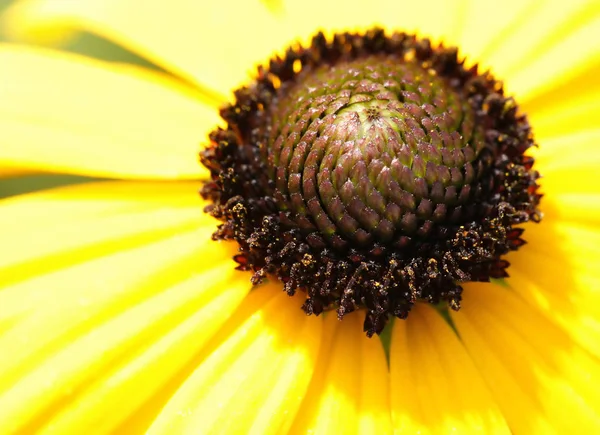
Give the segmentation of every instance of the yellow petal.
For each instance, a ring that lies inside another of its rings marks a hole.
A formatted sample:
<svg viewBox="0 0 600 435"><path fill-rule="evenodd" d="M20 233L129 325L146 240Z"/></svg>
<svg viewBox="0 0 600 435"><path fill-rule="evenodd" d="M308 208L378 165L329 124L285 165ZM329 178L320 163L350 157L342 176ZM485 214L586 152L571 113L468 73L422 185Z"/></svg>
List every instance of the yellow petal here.
<svg viewBox="0 0 600 435"><path fill-rule="evenodd" d="M94 184L86 184L27 195L3 201L0 207L0 225L11 225L11 231L3 234L3 241L14 248L0 250L0 283L15 282L33 275L45 273L121 250L132 248L154 241L175 236L180 232L203 228L207 241L217 222L202 212L203 202L198 199L197 183L137 183L107 182Z"/></svg>
<svg viewBox="0 0 600 435"><path fill-rule="evenodd" d="M389 377L384 351L379 339L368 339L363 331L364 312L356 312L348 315L340 322L334 313L328 313L325 318L325 338L319 354L318 368L290 433L295 434L313 433L318 434L340 433L349 434L392 433L389 409Z"/></svg>
<svg viewBox="0 0 600 435"><path fill-rule="evenodd" d="M543 5L543 1L529 0L510 0L504 1L500 4L492 0L469 0L465 9L465 16L462 22L462 31L457 42L461 52L467 56L469 62L477 63L484 60L486 53L499 49L516 26L525 22Z"/></svg>
<svg viewBox="0 0 600 435"><path fill-rule="evenodd" d="M193 359L185 368L181 370L163 387L161 391L148 401L134 413L113 432L131 434L146 433L166 406L166 401L171 399L183 385L205 360L229 337L244 324L276 296L281 294L281 287L276 287L266 285L252 289L237 308L229 317L226 323L213 335L200 352L196 353Z"/></svg>
<svg viewBox="0 0 600 435"><path fill-rule="evenodd" d="M582 23L573 24L570 32L566 32L558 39L544 42L544 46L538 48L540 54L531 59L527 64L516 66L514 72L499 73L506 78L509 91L525 101L550 90L560 84L591 71L595 74L597 81L600 73L600 54L597 48L597 42L600 31L600 9L597 2L593 2L594 11L586 10L580 14L585 17ZM561 27L553 29L554 35L561 34ZM595 16L595 20L588 20L587 13Z"/></svg>
<svg viewBox="0 0 600 435"><path fill-rule="evenodd" d="M548 219L537 225L528 225L523 237L528 241L528 246L506 257L511 264L509 271L510 277L507 281L516 292L520 296L555 323L563 328L574 340L600 358L600 274L598 270L598 262L600 258L600 235L595 227L588 228L575 224L556 222Z"/></svg>
<svg viewBox="0 0 600 435"><path fill-rule="evenodd" d="M574 134L600 129L600 79L595 85L592 79L580 78L579 89L571 82L558 87L538 98L526 101L522 106L523 111L527 114L530 122L533 127L533 132L536 140L544 150L554 139ZM596 70L596 77L600 72Z"/></svg>
<svg viewBox="0 0 600 435"><path fill-rule="evenodd" d="M3 338L2 347L13 355L9 362L20 364L17 370L9 366L3 374L9 380L19 380L5 387L7 391L0 399L7 421L0 421L0 427L9 433L17 428L26 432L43 426L46 431L53 433L76 433L93 426L100 431L108 433L154 394L158 393L166 382L186 365L241 301L249 287L247 275L233 280L231 263L227 261L220 266L178 284L168 286L155 296L147 289L144 295L139 294L141 289L133 285L127 290L138 293L135 298L146 297L121 314L115 304L133 304L132 295L127 294L113 295L110 301L99 301L99 306L86 310L93 299L87 294L74 294L73 298L79 305L65 304L53 311L47 304L40 314L32 312L36 320L17 323ZM14 351L24 347L23 342L28 343L26 356ZM37 285L51 285L51 279L45 279ZM164 243L161 249L173 249ZM91 316L83 321L79 318L85 315ZM145 251L136 254L145 258ZM74 311L78 316L68 315Z"/></svg>
<svg viewBox="0 0 600 435"><path fill-rule="evenodd" d="M306 316L299 308L298 300L292 300L282 291L281 284L275 283L256 290L254 292L268 292L276 296L255 304L255 311L228 335L222 334L217 345L183 384L163 410L149 430L149 434L168 433L192 434L203 433L280 433L294 416L306 389L313 371L319 346L322 326L321 319Z"/></svg>
<svg viewBox="0 0 600 435"><path fill-rule="evenodd" d="M0 153L0 164L52 171L109 177L140 178L197 178L207 173L199 166L197 154L201 143L207 143L207 133L219 122L216 110L200 100L198 94L164 76L137 68L108 63L60 52L3 44L0 48L0 81L6 85L0 88L0 126L4 139Z"/></svg>
<svg viewBox="0 0 600 435"><path fill-rule="evenodd" d="M498 37L497 43L480 53L480 60L487 66L491 66L495 74L507 83L509 91L516 94L522 102L552 87L588 68L598 67L597 35L600 15L599 2L592 0L578 0L567 3L557 0L545 0L538 2L529 2L525 8Z"/></svg>
<svg viewBox="0 0 600 435"><path fill-rule="evenodd" d="M382 27L390 31L416 32L422 36L433 38L438 41L443 40L447 43L456 39L455 34L461 30L460 24L467 1L446 2L441 0L426 0L418 2L391 0L372 0L367 7L349 7L341 1L331 1L309 0L300 2L292 0L281 1L281 7L278 11L278 16L301 40L306 41L319 30L323 30L328 34L332 34L336 31L360 31L376 26ZM273 49L279 49L283 47L274 42Z"/></svg>
<svg viewBox="0 0 600 435"><path fill-rule="evenodd" d="M586 130L581 132L546 140L538 149L534 149L529 152L536 160L536 168L542 175L540 182L543 192L549 195L572 194L576 193L583 194L600 194L600 179L597 174L600 163L600 149L597 145L600 140L600 130Z"/></svg>
<svg viewBox="0 0 600 435"><path fill-rule="evenodd" d="M407 321L395 320L390 356L392 411L395 429L401 433L463 433L510 434L511 432L484 382L455 333L434 309L423 304L415 306Z"/></svg>
<svg viewBox="0 0 600 435"><path fill-rule="evenodd" d="M587 225L593 228L600 228L600 193L583 194L579 193L561 193L555 194L551 191L550 194L545 196L542 201L542 209L545 217L544 223L551 219L561 222Z"/></svg>
<svg viewBox="0 0 600 435"><path fill-rule="evenodd" d="M203 346L242 301L249 289L249 275L235 271L231 256L236 249L230 244L209 241L215 223L199 216L198 199L193 209L194 186L173 184L99 183L34 194L1 203L2 217L18 217L22 209L37 205L38 223L31 219L11 231L11 244L26 246L3 259L2 280L12 283L0 286L0 326L3 330L0 340L0 407L0 431L4 433L20 432L79 433L90 427L106 433L113 431L148 401L159 396L163 404L170 398L161 394L162 389L196 358ZM49 209L53 218L39 221L39 217ZM62 235L51 240L43 238L56 230ZM12 273L26 263L29 274L22 267L17 277ZM43 242L45 248L38 252L34 247ZM82 231L66 232L66 225Z"/></svg>
<svg viewBox="0 0 600 435"><path fill-rule="evenodd" d="M437 39L454 40L453 35L462 28L459 22L467 1L450 3L437 0L429 0L417 3L386 0L375 0L366 8L349 7L341 1L278 2L277 7L269 7L259 0L241 2L230 0L225 3L201 3L183 0L166 5L162 2L141 0L124 3L117 0L94 0L83 3L75 1L28 0L20 2L5 16L5 26L11 35L47 42L63 38L64 34L77 30L85 30L112 40L143 56L204 88L212 89L224 95L247 81L256 64L266 62L275 51L279 52L297 39L306 42L317 30L334 31L363 29L376 25L395 30L415 31ZM157 28L164 27L165 23L176 23L177 32L156 32ZM142 9L144 13L142 18L137 12Z"/></svg>
<svg viewBox="0 0 600 435"><path fill-rule="evenodd" d="M22 168L9 166L2 166L4 167L0 167L0 179L3 178L9 178L21 176L30 174L34 172L26 168Z"/></svg>
<svg viewBox="0 0 600 435"><path fill-rule="evenodd" d="M451 316L468 351L483 376L504 414L512 430L516 433L597 433L600 429L598 394L593 387L600 374L600 367L597 360L582 352L575 344L535 310L521 301L510 289L490 284L472 284L465 289L462 309Z"/></svg>
<svg viewBox="0 0 600 435"><path fill-rule="evenodd" d="M410 356L412 351L409 343L407 329L407 322L394 320L390 352L390 402L392 419L395 430L399 433L429 435L433 433L429 430L430 424L425 408L421 405L420 400L422 387L418 386L414 371L418 368L413 366ZM417 319L411 320L416 323Z"/></svg>
<svg viewBox="0 0 600 435"><path fill-rule="evenodd" d="M544 173L551 171L569 167L578 169L587 164L591 160L597 160L600 155L600 151L596 145L600 137L600 129L590 125L590 128L564 135L546 138L539 148L533 148L530 153L536 158L536 163Z"/></svg>
<svg viewBox="0 0 600 435"><path fill-rule="evenodd" d="M201 2L194 0L182 0L166 3L160 0L103 0L73 1L34 0L19 2L7 13L4 22L8 32L20 36L27 36L38 41L48 41L70 31L85 30L113 41L198 85L227 96L234 87L247 81L248 74L257 62L266 60L274 49L291 39L284 36L290 34L276 19L274 15L258 0L214 2ZM282 40L274 42L274 35Z"/></svg>
<svg viewBox="0 0 600 435"><path fill-rule="evenodd" d="M128 212L134 212L172 208L177 209L186 208L190 210L199 204L199 198L197 192L200 186L200 182L140 182L108 181L73 185L36 192L4 200L0 205L0 224L7 225L12 222L12 229L26 232L39 225L49 226L69 220L73 221L94 216L99 217ZM43 217L39 212L40 208L45 211ZM206 216L203 212L197 216Z"/></svg>

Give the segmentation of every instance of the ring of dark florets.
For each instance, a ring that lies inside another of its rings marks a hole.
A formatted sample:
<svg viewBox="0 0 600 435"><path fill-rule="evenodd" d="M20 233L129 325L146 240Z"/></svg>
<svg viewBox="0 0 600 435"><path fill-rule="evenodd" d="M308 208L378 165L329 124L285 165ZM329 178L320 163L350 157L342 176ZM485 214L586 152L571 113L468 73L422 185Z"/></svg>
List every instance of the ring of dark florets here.
<svg viewBox="0 0 600 435"><path fill-rule="evenodd" d="M445 301L454 311L460 308L462 283L506 277L509 263L501 257L524 244L523 229L515 226L531 220L539 222L540 216L537 207L541 196L537 191L539 174L532 169L533 159L523 153L534 144L527 118L518 113L514 100L503 95L502 85L488 73L479 73L477 66L467 68L458 56L456 48L432 47L429 40L402 33L387 35L381 29L374 29L363 34L349 33L338 34L328 41L321 32L314 37L310 46L289 48L284 56L273 58L267 68L259 67L256 80L253 84L235 91L236 102L222 109L221 114L228 128L214 130L210 135L211 145L201 153L201 162L210 170L211 180L202 187L201 195L213 203L205 210L223 222L212 236L216 240L235 240L241 248L235 258L239 269L253 271L252 283L257 284L269 276L279 279L288 295L302 289L308 296L302 308L308 314L319 314L326 310L336 309L339 318L363 306L367 311L364 329L369 336L381 332L390 316L406 318L416 301L425 301L435 304ZM486 159L487 174L477 181L483 190L469 221L446 227L443 238L414 240L403 248L375 245L367 249L350 246L343 250L332 248L318 232L301 230L277 206L273 197L273 185L260 150L269 136L268 108L276 101L281 84L292 82L298 77L293 64L300 62L303 70L379 54L403 56L410 52L416 61L425 63L443 77L469 101L478 121L485 129L486 150L481 157Z"/></svg>

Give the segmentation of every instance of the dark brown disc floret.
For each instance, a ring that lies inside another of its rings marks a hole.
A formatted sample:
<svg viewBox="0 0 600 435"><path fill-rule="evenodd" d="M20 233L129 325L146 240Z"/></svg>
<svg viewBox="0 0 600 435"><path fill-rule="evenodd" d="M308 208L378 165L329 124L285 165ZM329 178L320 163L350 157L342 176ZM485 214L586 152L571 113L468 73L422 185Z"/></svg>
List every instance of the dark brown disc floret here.
<svg viewBox="0 0 600 435"><path fill-rule="evenodd" d="M508 264L501 256L524 245L520 223L539 220L538 173L532 169L533 159L523 153L534 144L526 117L518 113L514 100L503 95L502 86L488 73L480 74L476 66L467 69L454 48L432 47L429 41L399 32L389 36L376 28L364 34L340 33L329 41L319 33L308 48L291 47L283 58L273 58L268 68L259 67L256 82L235 92L236 102L220 111L228 127L211 133L211 145L201 153L202 163L210 170L212 180L203 186L202 195L213 202L206 210L222 221L213 238L237 241L241 249L235 259L240 269L255 271L251 281L256 284L270 276L282 281L290 296L300 289L308 294L303 308L309 315L335 309L340 317L361 307L367 310L365 330L369 336L382 331L390 315L405 319L416 301L445 302L453 309L460 309L461 283L506 277Z"/></svg>

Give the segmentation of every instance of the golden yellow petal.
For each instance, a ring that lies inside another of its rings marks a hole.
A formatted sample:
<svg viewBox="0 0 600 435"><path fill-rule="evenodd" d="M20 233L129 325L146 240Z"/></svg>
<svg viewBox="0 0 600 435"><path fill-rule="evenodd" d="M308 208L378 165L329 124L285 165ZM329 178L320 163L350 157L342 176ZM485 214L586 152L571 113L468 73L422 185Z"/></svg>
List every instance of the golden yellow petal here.
<svg viewBox="0 0 600 435"><path fill-rule="evenodd" d="M542 207L546 221L552 219L561 222L587 225L593 228L600 228L600 193L559 193L557 194L551 193L544 197Z"/></svg>
<svg viewBox="0 0 600 435"><path fill-rule="evenodd" d="M295 434L315 433L319 434L338 433L349 434L392 433L389 406L389 376L383 348L378 338L368 339L363 331L364 312L356 312L348 315L340 322L334 313L328 313L325 318L325 336L317 364L318 368L290 433Z"/></svg>
<svg viewBox="0 0 600 435"><path fill-rule="evenodd" d="M481 376L453 330L432 307L419 303L411 312L407 321L396 320L394 324L390 359L392 410L395 430L405 433L460 433L511 434L510 430Z"/></svg>
<svg viewBox="0 0 600 435"><path fill-rule="evenodd" d="M223 262L224 268L214 267L213 274L203 274L180 285L187 287L186 312L178 311L178 324L170 325L169 331L162 337L153 337L151 344L134 357L94 383L67 408L51 422L50 426L55 433L74 433L92 427L110 432L151 398L168 399L162 393L165 384L171 381L174 376L190 363L205 343L220 327L238 304L243 303L242 299L249 289L248 276L235 277L230 262ZM127 397L127 407L122 404L122 397ZM189 310L195 310L186 319ZM170 310L174 310L171 304Z"/></svg>
<svg viewBox="0 0 600 435"><path fill-rule="evenodd" d="M600 274L598 270L600 255L600 236L596 227L586 227L576 223L554 222L550 218L538 225L528 225L523 237L529 242L524 248L515 253L510 254L507 258L511 265L509 271L510 277L507 281L516 293L556 324L560 326L578 343L600 358Z"/></svg>
<svg viewBox="0 0 600 435"><path fill-rule="evenodd" d="M19 217L21 207L32 209L37 204L37 222L31 219L10 233L10 243L24 246L2 260L4 285L0 289L0 328L0 392L0 432L80 433L91 427L108 434L124 423L144 405L158 396L163 404L170 398L160 392L195 359L203 347L242 301L250 288L248 274L235 271L231 256L235 250L233 244L209 241L215 222L201 216L202 201L191 201L196 195L193 184L125 183L114 182L73 187L35 194L3 202L0 206L2 216ZM56 230L60 236L53 239L43 239ZM40 220L49 209L53 218ZM38 252L35 246L44 242L44 249ZM68 225L80 231L65 232Z"/></svg>
<svg viewBox="0 0 600 435"><path fill-rule="evenodd" d="M198 163L197 155L201 143L207 143L207 134L218 122L217 111L200 100L197 93L162 75L137 68L103 62L68 53L4 44L0 46L0 81L8 85L0 87L0 127L4 138L0 152L0 164L51 171L120 178L197 178L207 173Z"/></svg>
<svg viewBox="0 0 600 435"><path fill-rule="evenodd" d="M543 6L544 1L537 0L507 0L500 3L493 0L469 0L464 10L464 17L457 42L461 52L467 56L469 62L476 63L483 61L488 53L492 53L502 47L503 41L507 39L516 26L522 25L538 10Z"/></svg>
<svg viewBox="0 0 600 435"><path fill-rule="evenodd" d="M596 433L600 430L599 395L592 386L596 384L600 371L598 360L587 355L562 332L539 314L537 310L518 299L519 288L513 290L490 284L473 284L466 287L461 310L451 315L464 344L488 385L514 433Z"/></svg>
<svg viewBox="0 0 600 435"><path fill-rule="evenodd" d="M248 311L248 307L254 305L255 310L229 334L220 334L216 347L209 352L194 372L187 378L162 411L149 430L149 434L172 433L268 433L278 434L293 418L310 380L316 362L322 327L321 319L307 316L299 309L298 300L292 301L282 290L281 284L274 283L253 291L268 292L275 296L245 301L243 310Z"/></svg>
<svg viewBox="0 0 600 435"><path fill-rule="evenodd" d="M281 287L277 288L266 285L258 288L265 291L253 291L258 289L252 289L237 308L229 317L227 321L199 352L195 355L193 360L164 386L161 391L129 417L115 432L129 434L146 433L166 406L166 401L172 398L175 394L198 368L200 364L208 358L229 337L236 331L276 296L281 293Z"/></svg>
<svg viewBox="0 0 600 435"><path fill-rule="evenodd" d="M546 194L541 203L541 209L546 217L544 222L568 222L596 226L600 225L600 181L597 176L597 168L600 163L600 154L597 146L600 136L598 128L586 129L584 125L575 121L574 126L581 125L582 129L572 134L549 138L541 143L540 148L529 151L536 159L535 168L539 170L543 177L539 180L541 191ZM595 113L589 116L600 116ZM568 122L569 116L564 122Z"/></svg>
<svg viewBox="0 0 600 435"><path fill-rule="evenodd" d="M598 29L600 14L600 8L596 0L578 0L566 3L559 0L528 1L518 16L514 17L508 27L498 35L497 42L481 52L478 59L487 67L491 67L495 74L504 81L509 91L516 94L520 101L524 101L566 80L587 68L597 68L599 60L597 46ZM496 10L504 6L496 5Z"/></svg>
<svg viewBox="0 0 600 435"><path fill-rule="evenodd" d="M247 275L233 280L233 268L228 260L208 273L198 273L194 278L164 289L155 296L144 295L146 299L121 314L115 305L117 295L113 294L111 302L99 301L104 310L103 316L80 305L93 302L87 294L73 296L80 306L65 304L51 313L48 305L39 317L34 311L35 322L22 321L13 326L1 345L13 354L12 361L22 355L12 349L22 348L24 339L36 345L22 360L18 371L8 369L4 374L8 380L19 380L6 386L7 392L0 399L9 422L0 424L9 432L18 426L23 430L43 427L50 433L76 433L92 426L103 432L109 432L148 399L158 392L169 379L186 365L241 301L249 288ZM130 301L117 300L122 304L132 303L131 296L120 294ZM78 317L88 314L90 318L83 322ZM131 286L130 291L140 293L139 287ZM56 379L51 385L44 382L50 377ZM77 312L79 316L70 316L69 312ZM44 280L37 285L50 285ZM163 243L162 250L171 248Z"/></svg>
<svg viewBox="0 0 600 435"><path fill-rule="evenodd" d="M592 78L588 79L580 77L579 89L571 82L554 89L541 97L526 101L522 106L523 111L527 114L533 129L534 137L542 148L542 153L547 146L552 146L552 142L562 137L566 137L571 134L582 133L588 131L600 130L600 79L595 85ZM600 70L595 73L600 74Z"/></svg>
<svg viewBox="0 0 600 435"><path fill-rule="evenodd" d="M527 152L536 158L536 168L543 176L539 183L543 192L550 196L564 194L600 194L600 179L597 174L600 166L600 149L598 145L600 138L600 129L593 129L579 132L546 140L539 148Z"/></svg>
<svg viewBox="0 0 600 435"><path fill-rule="evenodd" d="M0 167L0 178L9 178L16 177L24 175L28 175L36 172L29 169L11 166L6 166Z"/></svg>
<svg viewBox="0 0 600 435"><path fill-rule="evenodd" d="M94 184L86 184L26 195L3 201L0 205L0 224L12 230L2 235L5 243L13 248L0 250L0 284L14 282L36 275L46 273L122 250L133 248L150 242L175 236L180 232L203 228L208 239L217 222L202 212L203 203L197 198L198 183L142 183L106 182Z"/></svg>
<svg viewBox="0 0 600 435"><path fill-rule="evenodd" d="M358 31L367 29L374 26L382 27L390 31L396 31L415 32L422 36L433 38L438 41L456 41L456 35L461 29L461 22L468 0L449 2L438 0L426 0L418 2L391 0L373 0L363 7L352 7L341 1L332 1L310 0L300 2L292 0L281 1L281 8L277 10L278 16L298 39L305 41L320 29L330 35L336 31ZM274 43L273 49L283 48Z"/></svg>
<svg viewBox="0 0 600 435"><path fill-rule="evenodd" d="M328 360L330 356L334 338L337 330L338 322L336 316L324 315L323 322L324 322L323 331L317 362L309 387L303 399L313 397L318 397L322 390L322 386L326 379ZM302 403L300 408L289 430L289 434L297 434L306 433L314 423L315 416L318 416L320 409L320 401L305 399Z"/></svg>
<svg viewBox="0 0 600 435"><path fill-rule="evenodd" d="M259 0L213 2L190 0L181 0L167 3L161 0L99 0L73 1L31 0L17 3L5 16L4 24L8 32L21 37L25 36L42 42L63 36L65 32L84 30L116 42L174 73L201 86L228 96L232 89L247 81L248 72L253 70L255 64L268 58L275 48L279 48L292 39L289 32Z"/></svg>
<svg viewBox="0 0 600 435"><path fill-rule="evenodd" d="M500 71L501 77L505 77L508 91L518 96L521 100L526 101L546 92L559 85L590 71L600 80L600 54L597 48L597 42L600 31L600 9L598 2L592 2L593 11L586 9L581 13L583 22L570 23L569 29L562 33L561 25L553 29L553 38L548 38L541 47L537 47L536 56L532 56L526 64L514 66L514 71L506 72ZM588 14L594 16L595 20L589 20ZM561 35L558 40L557 35Z"/></svg>
<svg viewBox="0 0 600 435"><path fill-rule="evenodd" d="M9 34L45 43L61 39L70 32L84 30L105 37L122 45L204 88L226 95L234 88L247 81L256 64L265 62L274 52L281 52L287 45L299 39L305 42L318 30L332 31L356 30L378 25L388 29L416 32L439 40L454 41L460 29L467 0L450 3L437 0L428 0L416 3L387 0L374 0L366 7L350 7L342 1L321 2L314 0L304 2L282 1L275 7L269 7L259 0L241 1L230 0L225 3L201 3L190 1L171 2L168 6L156 0L150 1L89 0L83 3L75 1L28 0L17 3L6 15L4 22ZM166 23L176 23L177 32L156 32ZM137 12L144 9L143 17Z"/></svg>
<svg viewBox="0 0 600 435"><path fill-rule="evenodd" d="M590 68L566 81L562 81L554 84L551 88L520 103L522 108L532 119L535 135L543 141L556 136L562 136L573 133L600 128L600 114L596 108L600 92L600 80L598 80L598 68Z"/></svg>
<svg viewBox="0 0 600 435"><path fill-rule="evenodd" d="M178 209L187 207L191 209L198 205L199 198L197 192L200 186L200 182L144 182L122 181L106 181L73 185L21 195L13 198L5 199L0 204L0 224L5 225L12 223L11 229L27 232L36 225L53 225L70 219L72 223L86 217L116 215L127 211L134 212L163 209L167 206ZM43 220L39 212L40 208L44 210ZM202 212L198 216L205 216Z"/></svg>
<svg viewBox="0 0 600 435"><path fill-rule="evenodd" d="M390 403L393 426L398 433L433 435L429 428L431 423L427 411L421 404L421 394L415 372L418 368L413 366L410 356L412 352L408 338L407 322L394 320L390 352Z"/></svg>

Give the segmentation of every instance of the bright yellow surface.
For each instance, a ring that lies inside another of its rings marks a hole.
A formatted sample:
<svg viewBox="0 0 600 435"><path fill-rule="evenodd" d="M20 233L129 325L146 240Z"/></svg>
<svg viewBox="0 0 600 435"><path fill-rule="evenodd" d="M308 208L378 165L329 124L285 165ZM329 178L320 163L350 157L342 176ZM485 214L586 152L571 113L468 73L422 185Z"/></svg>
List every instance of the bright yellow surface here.
<svg viewBox="0 0 600 435"><path fill-rule="evenodd" d="M389 378L384 353L379 341L367 339L362 329L364 313L354 313L347 315L341 323L337 319L335 313L328 313L325 319L324 343L319 354L318 368L290 433L295 434L313 433L318 434L326 434L334 432L347 434L390 433L392 429L389 411Z"/></svg>
<svg viewBox="0 0 600 435"><path fill-rule="evenodd" d="M273 35L286 35L286 28L257 0L212 2L192 0L178 0L167 3L161 0L87 0L83 2L78 0L40 1L21 1L5 20L7 31L43 40L63 37L65 32L84 29L113 40L183 77L226 96L230 94L231 86L246 82L257 59L269 57L273 50Z"/></svg>
<svg viewBox="0 0 600 435"><path fill-rule="evenodd" d="M13 282L29 276L55 270L90 259L101 258L109 253L127 249L204 226L209 235L216 221L202 213L197 196L195 183L168 184L150 183L99 183L94 185L86 185L46 192L3 201L0 223L11 230L3 234L3 239L11 249L0 250L0 283Z"/></svg>
<svg viewBox="0 0 600 435"><path fill-rule="evenodd" d="M512 20L506 30L496 35L496 42L477 56L473 61L481 61L485 67L491 67L495 75L505 83L509 91L516 94L520 101L524 101L582 72L586 68L598 68L600 60L596 42L600 34L600 3L594 0L578 0L567 2L561 0L523 1L524 10ZM497 12L501 15L503 7L496 3L495 7L490 10L493 18ZM480 33L487 33L486 30L479 28Z"/></svg>
<svg viewBox="0 0 600 435"><path fill-rule="evenodd" d="M597 269L600 256L600 236L597 225L589 227L566 223L549 223L543 228L528 228L526 233L531 249L527 251L516 253L509 256L513 269L508 283L518 291L519 295L560 326L577 342L596 356L600 358L600 275ZM550 249L544 249L546 239L561 241ZM532 278L528 271L534 268L544 271L538 277Z"/></svg>
<svg viewBox="0 0 600 435"><path fill-rule="evenodd" d="M544 142L544 146L537 149L531 150L530 154L536 157L536 166L543 175L541 183L543 192L550 192L557 195L578 193L583 194L595 194L600 193L600 180L598 176L598 169L600 165L600 149L598 145L600 138L600 128L592 130L585 130L578 133L555 137Z"/></svg>
<svg viewBox="0 0 600 435"><path fill-rule="evenodd" d="M527 113L537 142L543 145L541 152L545 152L548 147L547 142L557 142L564 138L574 134L586 131L600 131L600 78L597 86L584 91L579 95L573 95L569 97L561 97L555 92L550 94L548 100L536 101L531 101L522 106L523 111ZM563 92L568 90L570 86L561 86Z"/></svg>
<svg viewBox="0 0 600 435"><path fill-rule="evenodd" d="M449 2L437 0L414 2L403 0L373 0L367 5L314 0L277 2L279 7L269 8L259 0L229 0L219 3L178 0L169 2L168 8L161 0L88 0L84 2L76 0L26 0L20 2L5 16L4 27L14 36L50 43L73 31L85 30L110 39L198 85L228 96L232 89L248 81L256 64L266 62L273 53L298 40L306 41L318 30L357 30L377 25L390 29L413 31L438 39L445 38L453 41L459 28L460 17L469 1ZM166 30L173 24L178 31Z"/></svg>
<svg viewBox="0 0 600 435"><path fill-rule="evenodd" d="M198 354L203 345L236 308L250 288L246 275L235 271L230 257L235 250L231 244L206 244L215 222L202 214L192 184L166 184L100 183L95 185L73 187L6 201L0 206L2 218L13 223L10 242L16 249L3 251L0 326L0 401L3 411L0 418L1 432L42 430L51 433L75 433L92 426L108 432L121 424L142 405L156 394ZM61 214L61 221L46 220L27 212L27 205L37 200L38 206Z"/></svg>
<svg viewBox="0 0 600 435"><path fill-rule="evenodd" d="M395 321L393 330L390 362L392 405L395 426L404 428L411 434L422 428L433 434L452 433L510 434L511 421L506 421L496 404L473 363L468 356L458 338L449 326L433 308L420 304L411 313L409 322Z"/></svg>
<svg viewBox="0 0 600 435"><path fill-rule="evenodd" d="M218 116L214 108L202 103L196 91L186 89L172 80L158 74L135 68L95 61L79 56L6 44L0 46L0 83L0 129L3 133L2 151L0 155L0 164L60 172L83 173L95 176L138 178L197 178L206 174L197 163L197 154L201 143L206 143L208 133L218 122Z"/></svg>
<svg viewBox="0 0 600 435"><path fill-rule="evenodd" d="M26 175L30 174L33 172L30 170L26 169L21 166L22 167L14 167L2 166L4 167L0 167L0 179L3 178L9 178L17 176Z"/></svg>
<svg viewBox="0 0 600 435"><path fill-rule="evenodd" d="M319 347L322 326L319 320L307 318L300 310L289 310L290 299L276 286L254 290L258 292L276 292L276 296L265 303L256 305L254 312L215 348L189 377L184 385L175 393L149 431L150 434L245 433L280 433L280 427L293 418L313 372Z"/></svg>
<svg viewBox="0 0 600 435"><path fill-rule="evenodd" d="M529 306L523 302L508 288L474 284L467 287L462 310L451 315L470 355L486 381L499 406L516 433L566 433L574 430L581 433L597 433L600 429L600 415L598 411L598 394L586 382L592 383L599 373L598 361L576 348L563 332L556 328Z"/></svg>

